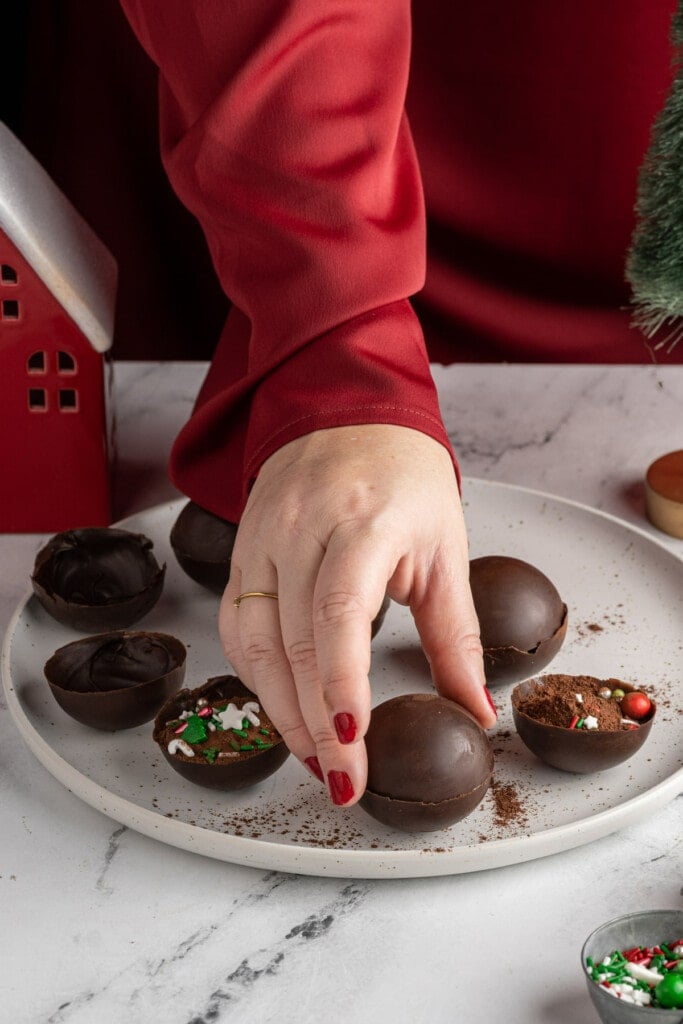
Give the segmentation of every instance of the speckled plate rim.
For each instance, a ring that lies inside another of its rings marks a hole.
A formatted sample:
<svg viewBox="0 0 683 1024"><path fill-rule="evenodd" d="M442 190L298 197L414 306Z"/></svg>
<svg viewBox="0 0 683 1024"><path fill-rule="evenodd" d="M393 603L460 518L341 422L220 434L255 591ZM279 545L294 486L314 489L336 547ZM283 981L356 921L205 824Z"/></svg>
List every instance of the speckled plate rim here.
<svg viewBox="0 0 683 1024"><path fill-rule="evenodd" d="M227 834L168 818L109 791L70 765L48 744L29 721L11 679L10 664L12 641L26 605L33 595L30 591L20 602L9 623L0 655L0 676L9 711L23 740L46 770L79 799L119 823L166 844L216 859L251 867L309 875L349 878L383 878L426 877L491 869L545 857L592 842L643 819L683 792L683 768L677 770L655 786L627 801L583 819L532 834L440 851L406 850L343 850L289 845ZM473 485L526 494L542 501L552 501L619 525L664 551L674 561L683 565L683 560L650 534L608 513L542 491L473 478L464 478L463 488ZM132 520L168 507L168 501L115 524L124 527Z"/></svg>

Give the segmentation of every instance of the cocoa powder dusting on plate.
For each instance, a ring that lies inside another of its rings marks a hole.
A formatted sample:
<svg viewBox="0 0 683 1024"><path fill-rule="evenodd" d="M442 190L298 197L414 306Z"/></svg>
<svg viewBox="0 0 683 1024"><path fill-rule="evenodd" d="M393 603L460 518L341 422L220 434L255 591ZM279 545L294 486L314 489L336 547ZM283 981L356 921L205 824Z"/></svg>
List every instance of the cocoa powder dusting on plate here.
<svg viewBox="0 0 683 1024"><path fill-rule="evenodd" d="M515 785L510 783L506 784L500 784L493 778L490 791L494 802L494 824L501 829L511 825L524 826L528 825L528 813L524 806L520 795Z"/></svg>

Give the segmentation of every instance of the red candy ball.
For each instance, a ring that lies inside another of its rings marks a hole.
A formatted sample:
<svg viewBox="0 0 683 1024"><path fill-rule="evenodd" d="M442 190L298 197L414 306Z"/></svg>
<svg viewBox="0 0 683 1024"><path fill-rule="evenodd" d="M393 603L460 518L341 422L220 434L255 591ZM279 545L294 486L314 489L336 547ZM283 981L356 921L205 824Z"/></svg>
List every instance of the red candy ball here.
<svg viewBox="0 0 683 1024"><path fill-rule="evenodd" d="M621 700L620 705L622 712L625 716L636 720L640 720L646 717L652 706L650 699L644 693L637 691L627 693Z"/></svg>

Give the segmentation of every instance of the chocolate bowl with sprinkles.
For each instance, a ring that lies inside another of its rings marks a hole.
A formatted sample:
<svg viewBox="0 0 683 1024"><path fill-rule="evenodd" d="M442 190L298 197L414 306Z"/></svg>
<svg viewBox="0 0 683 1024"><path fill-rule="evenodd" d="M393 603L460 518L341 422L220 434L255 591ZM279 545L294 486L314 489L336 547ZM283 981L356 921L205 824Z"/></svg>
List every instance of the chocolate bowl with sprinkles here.
<svg viewBox="0 0 683 1024"><path fill-rule="evenodd" d="M195 784L223 791L237 790L259 783L279 769L289 755L289 750L255 695L236 676L225 675L210 678L204 685L193 690L183 689L166 702L156 717L153 736L168 763L182 776Z"/></svg>
<svg viewBox="0 0 683 1024"><path fill-rule="evenodd" d="M656 712L656 704L643 690L615 678L603 679L583 675L550 674L526 681L515 687L511 696L514 723L523 742L539 759L556 768L579 774L598 772L615 766L631 758L645 742L651 730Z"/></svg>

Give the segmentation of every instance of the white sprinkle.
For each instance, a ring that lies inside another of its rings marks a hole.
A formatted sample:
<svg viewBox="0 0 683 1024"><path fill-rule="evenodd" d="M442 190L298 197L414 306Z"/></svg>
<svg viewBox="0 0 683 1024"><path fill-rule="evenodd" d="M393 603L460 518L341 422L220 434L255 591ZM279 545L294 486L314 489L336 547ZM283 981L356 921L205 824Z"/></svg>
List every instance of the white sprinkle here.
<svg viewBox="0 0 683 1024"><path fill-rule="evenodd" d="M190 716L191 712L187 711L182 711L178 717L179 719L184 720L188 719Z"/></svg>
<svg viewBox="0 0 683 1024"><path fill-rule="evenodd" d="M260 709L258 702L249 701L244 704L242 708L242 712L254 726L260 726L260 721L258 717L258 713Z"/></svg>
<svg viewBox="0 0 683 1024"><path fill-rule="evenodd" d="M621 724L632 725L638 725L638 723L633 720L626 718L621 718Z"/></svg>
<svg viewBox="0 0 683 1024"><path fill-rule="evenodd" d="M604 687L606 688L602 688L598 691L598 695L603 698L608 699L613 695L611 689Z"/></svg>
<svg viewBox="0 0 683 1024"><path fill-rule="evenodd" d="M610 965L611 961L611 957L610 956L606 956L601 963L606 966Z"/></svg>
<svg viewBox="0 0 683 1024"><path fill-rule="evenodd" d="M206 724L209 731L213 732L216 731L216 726L212 721L208 721Z"/></svg>
<svg viewBox="0 0 683 1024"><path fill-rule="evenodd" d="M598 719L594 716L588 715L584 720L584 728L589 729L598 729Z"/></svg>
<svg viewBox="0 0 683 1024"><path fill-rule="evenodd" d="M683 954L683 944L678 944L673 947L672 952L677 956L682 956Z"/></svg>
<svg viewBox="0 0 683 1024"><path fill-rule="evenodd" d="M169 742L167 749L170 754L174 754L179 751L189 757L195 757L195 752L189 744L180 738L175 738Z"/></svg>
<svg viewBox="0 0 683 1024"><path fill-rule="evenodd" d="M261 725L257 713L260 710L257 702L249 701L244 704L242 708L237 708L233 703L229 703L223 711L217 712L215 717L219 719L223 729L241 729L243 719L247 718L250 723L255 726Z"/></svg>
<svg viewBox="0 0 683 1024"><path fill-rule="evenodd" d="M577 693L576 692L575 697L577 703L583 704L583 698L582 694Z"/></svg>
<svg viewBox="0 0 683 1024"><path fill-rule="evenodd" d="M635 963L628 963L625 970L635 979L646 982L649 985L656 985L662 980L663 975L656 971Z"/></svg>
<svg viewBox="0 0 683 1024"><path fill-rule="evenodd" d="M196 708L199 709L208 706L208 700L205 698L199 698L196 703Z"/></svg>

